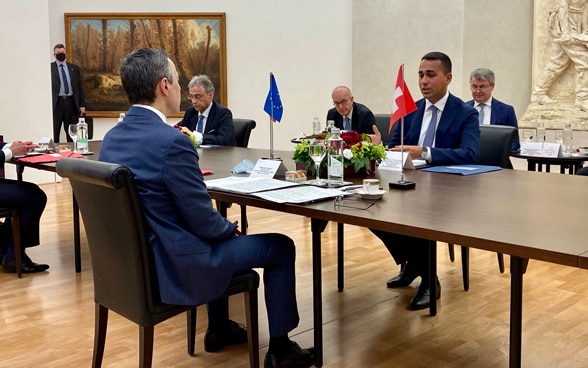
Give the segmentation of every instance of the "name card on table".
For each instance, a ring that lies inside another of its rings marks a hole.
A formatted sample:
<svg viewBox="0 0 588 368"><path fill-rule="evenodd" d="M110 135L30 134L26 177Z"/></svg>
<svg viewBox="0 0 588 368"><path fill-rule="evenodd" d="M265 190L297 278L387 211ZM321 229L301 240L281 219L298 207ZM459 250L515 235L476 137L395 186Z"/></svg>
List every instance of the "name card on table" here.
<svg viewBox="0 0 588 368"><path fill-rule="evenodd" d="M561 145L556 143L540 142L521 142L521 148L520 153L522 156L543 157L552 158L556 158L561 156Z"/></svg>
<svg viewBox="0 0 588 368"><path fill-rule="evenodd" d="M400 152L386 151L386 157L382 163L378 166L378 170L401 171L401 168L408 169L414 169L426 165L426 160L412 160L409 156L408 152Z"/></svg>
<svg viewBox="0 0 588 368"><path fill-rule="evenodd" d="M257 162L250 175L251 178L257 177L268 178L273 178L277 174L283 176L285 175L286 169L282 161L278 160L263 159L259 159Z"/></svg>

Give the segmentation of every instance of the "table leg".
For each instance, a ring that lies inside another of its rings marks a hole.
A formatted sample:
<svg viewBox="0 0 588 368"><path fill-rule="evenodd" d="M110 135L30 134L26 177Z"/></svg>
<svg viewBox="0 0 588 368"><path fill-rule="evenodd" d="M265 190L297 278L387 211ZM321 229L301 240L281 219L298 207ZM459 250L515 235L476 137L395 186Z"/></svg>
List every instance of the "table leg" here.
<svg viewBox="0 0 588 368"><path fill-rule="evenodd" d="M523 281L523 274L525 273L528 263L528 259L512 256L510 265L511 271L511 292L510 315L510 342L509 365L510 368L521 368L522 335L522 303Z"/></svg>
<svg viewBox="0 0 588 368"><path fill-rule="evenodd" d="M338 223L337 228L337 241L338 253L337 257L338 265L338 290L339 292L343 291L344 287L344 223Z"/></svg>
<svg viewBox="0 0 588 368"><path fill-rule="evenodd" d="M312 244L313 274L313 287L314 337L315 359L315 367L322 367L323 363L323 342L322 319L322 277L321 254L321 234L325 229L328 221L311 218Z"/></svg>
<svg viewBox="0 0 588 368"><path fill-rule="evenodd" d="M79 207L75 195L72 190L73 215L74 235L74 253L75 269L76 273L81 273L81 257L80 234L80 228L79 211Z"/></svg>
<svg viewBox="0 0 588 368"><path fill-rule="evenodd" d="M437 245L437 241L429 241L429 263L430 275L429 279L430 291L430 299L431 297L430 306L430 316L436 316L437 310L437 301L436 297L437 289Z"/></svg>
<svg viewBox="0 0 588 368"><path fill-rule="evenodd" d="M24 168L26 168L22 165L17 164L16 166L17 178L18 181L23 181L23 176Z"/></svg>

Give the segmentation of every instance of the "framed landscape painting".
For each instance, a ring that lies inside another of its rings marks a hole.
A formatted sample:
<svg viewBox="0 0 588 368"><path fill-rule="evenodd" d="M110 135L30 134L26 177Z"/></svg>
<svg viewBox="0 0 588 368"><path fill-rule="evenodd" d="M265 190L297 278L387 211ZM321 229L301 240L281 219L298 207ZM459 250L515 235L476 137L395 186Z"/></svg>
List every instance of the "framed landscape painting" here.
<svg viewBox="0 0 588 368"><path fill-rule="evenodd" d="M87 113L95 117L117 117L120 112L127 112L129 104L120 81L120 61L133 49L149 47L163 49L169 53L178 70L180 84L184 95L181 101L182 112L192 104L184 97L188 95L188 83L193 76L205 74L210 78L215 87L214 100L227 106L226 47L226 32L225 13L65 13L65 43L68 61L79 66L81 70L86 101Z"/></svg>

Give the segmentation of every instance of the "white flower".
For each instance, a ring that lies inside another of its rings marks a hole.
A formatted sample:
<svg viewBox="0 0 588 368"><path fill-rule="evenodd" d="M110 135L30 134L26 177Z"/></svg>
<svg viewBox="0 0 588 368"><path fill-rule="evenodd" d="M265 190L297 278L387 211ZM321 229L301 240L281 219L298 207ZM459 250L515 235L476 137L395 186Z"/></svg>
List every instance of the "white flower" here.
<svg viewBox="0 0 588 368"><path fill-rule="evenodd" d="M343 153L344 158L350 160L353 156L351 149L345 149L344 148Z"/></svg>

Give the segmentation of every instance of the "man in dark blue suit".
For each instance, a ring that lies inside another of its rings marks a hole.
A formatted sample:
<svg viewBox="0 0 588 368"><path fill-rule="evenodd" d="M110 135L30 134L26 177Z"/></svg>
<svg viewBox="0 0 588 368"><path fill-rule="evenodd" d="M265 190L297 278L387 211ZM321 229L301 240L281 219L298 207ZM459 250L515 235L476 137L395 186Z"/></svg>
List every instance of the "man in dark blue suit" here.
<svg viewBox="0 0 588 368"><path fill-rule="evenodd" d="M47 199L46 195L36 184L6 179L0 179L0 207L11 207L20 209L21 260L22 272L27 273L41 272L49 269L48 265L35 263L27 256L25 249L40 244L40 220L46 204ZM13 247L11 242L12 228L9 219L0 226L0 259L4 271L13 273L17 271ZM14 155L24 155L39 146L30 141L22 141L18 140L11 143L0 142L0 160L3 168L5 162L11 160Z"/></svg>
<svg viewBox="0 0 588 368"><path fill-rule="evenodd" d="M237 225L224 218L213 208L199 165L198 153L190 139L166 123L166 116L179 112L181 93L177 70L165 51L153 49L139 49L130 53L121 63L121 82L132 106L123 120L105 134L99 160L127 166L134 174L150 233L149 239L153 250L162 303L191 305L208 303L209 324L204 341L206 351L212 352L220 350L227 345L246 342L246 332L243 326L229 319L227 298L221 297L234 273L252 268L264 268L265 297L270 335L269 349L265 359L265 367L311 367L314 359L314 348L303 349L288 338L288 333L298 325L299 321L295 289L295 245L291 238L281 234L261 234L238 236Z"/></svg>
<svg viewBox="0 0 588 368"><path fill-rule="evenodd" d="M473 100L466 102L475 107L479 114L479 121L480 125L486 124L511 126L518 129L518 125L514 107L504 103L491 96L495 85L495 76L492 70L485 68L478 68L471 72L470 77L470 87L472 94ZM518 151L520 148L520 142L518 134L513 141L511 151Z"/></svg>
<svg viewBox="0 0 588 368"><path fill-rule="evenodd" d="M337 86L332 93L332 98L334 107L329 110L327 114L327 120L333 120L336 127L342 130L353 130L359 133L374 134L373 126L375 125L375 116L369 108L362 104L354 102L354 98L349 88L344 86Z"/></svg>
<svg viewBox="0 0 588 368"><path fill-rule="evenodd" d="M423 159L432 165L461 164L476 164L479 159L479 143L480 133L478 121L478 112L473 108L448 92L448 86L452 79L452 67L450 58L442 52L431 52L422 57L419 69L419 87L424 98L416 102L417 110L406 116L404 120L404 151L409 153L412 159ZM410 285L418 276L422 278L417 294L410 302L409 309L416 310L429 308L431 301L429 282L428 251L428 240L372 229L373 233L381 239L398 264L406 263L406 267L395 277L389 280L387 284L388 288L404 287ZM392 151L400 151L400 129L396 129L389 146ZM379 143L380 132L375 127L374 143ZM440 284L438 283L436 299L440 299Z"/></svg>
<svg viewBox="0 0 588 368"><path fill-rule="evenodd" d="M188 128L187 134L193 134L197 143L205 145L213 145L236 146L232 114L230 110L222 105L213 101L215 88L213 84L206 75L200 75L192 78L188 85L189 93L188 98L193 105L187 109L183 118L176 126Z"/></svg>
<svg viewBox="0 0 588 368"><path fill-rule="evenodd" d="M66 62L66 52L64 44L56 44L54 47L54 56L56 60L50 64L51 70L52 100L53 112L53 136L54 142L60 142L60 132L62 124L65 132L65 137L68 142L72 141L68 133L68 127L72 122L75 123L75 116L85 114L85 97L80 69L77 65Z"/></svg>

